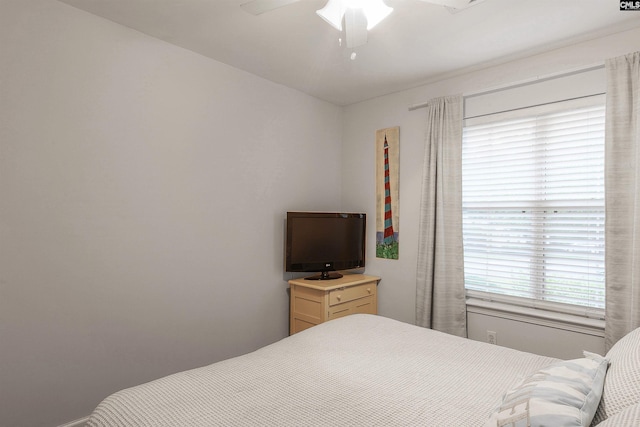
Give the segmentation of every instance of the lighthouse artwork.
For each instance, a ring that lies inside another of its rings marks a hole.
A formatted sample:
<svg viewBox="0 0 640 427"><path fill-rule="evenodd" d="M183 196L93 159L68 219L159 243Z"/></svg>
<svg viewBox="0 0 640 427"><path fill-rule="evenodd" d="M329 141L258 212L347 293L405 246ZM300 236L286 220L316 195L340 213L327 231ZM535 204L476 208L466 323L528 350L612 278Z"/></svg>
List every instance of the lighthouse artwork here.
<svg viewBox="0 0 640 427"><path fill-rule="evenodd" d="M399 235L398 231L399 205L399 185L398 181L399 175L399 127L381 129L376 132L376 206L377 210L376 225L376 256L380 258L398 259Z"/></svg>

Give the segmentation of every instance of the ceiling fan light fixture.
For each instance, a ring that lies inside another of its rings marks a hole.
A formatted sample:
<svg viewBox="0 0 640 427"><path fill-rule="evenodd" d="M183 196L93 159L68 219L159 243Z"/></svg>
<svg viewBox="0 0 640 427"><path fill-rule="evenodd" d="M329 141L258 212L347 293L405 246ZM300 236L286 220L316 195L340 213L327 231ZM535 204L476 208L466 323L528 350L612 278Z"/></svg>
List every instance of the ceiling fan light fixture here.
<svg viewBox="0 0 640 427"><path fill-rule="evenodd" d="M342 32L342 22L347 9L362 9L367 21L367 31L373 28L393 11L393 8L389 7L381 0L329 0L323 8L316 11L317 14L336 29Z"/></svg>
<svg viewBox="0 0 640 427"><path fill-rule="evenodd" d="M381 0L377 0L375 1L366 1L366 6L364 6L364 12L367 19L367 30L370 30L387 17L393 10L393 8L389 7Z"/></svg>
<svg viewBox="0 0 640 427"><path fill-rule="evenodd" d="M340 0L329 0L323 8L316 11L317 14L328 23L335 28L340 31L342 31L342 21L346 10L346 6L344 2Z"/></svg>

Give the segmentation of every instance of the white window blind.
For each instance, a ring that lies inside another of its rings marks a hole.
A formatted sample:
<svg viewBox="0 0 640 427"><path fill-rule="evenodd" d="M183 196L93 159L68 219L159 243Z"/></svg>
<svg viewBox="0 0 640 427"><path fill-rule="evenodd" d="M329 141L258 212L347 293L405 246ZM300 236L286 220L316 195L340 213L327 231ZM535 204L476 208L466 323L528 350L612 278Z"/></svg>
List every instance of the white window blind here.
<svg viewBox="0 0 640 427"><path fill-rule="evenodd" d="M523 305L550 308L587 315L599 313L604 306L604 97L589 99L588 106L571 103L560 103L545 107L520 110L516 113L467 121L463 133L463 225L465 284L467 290L499 300L501 296L510 301L517 300Z"/></svg>

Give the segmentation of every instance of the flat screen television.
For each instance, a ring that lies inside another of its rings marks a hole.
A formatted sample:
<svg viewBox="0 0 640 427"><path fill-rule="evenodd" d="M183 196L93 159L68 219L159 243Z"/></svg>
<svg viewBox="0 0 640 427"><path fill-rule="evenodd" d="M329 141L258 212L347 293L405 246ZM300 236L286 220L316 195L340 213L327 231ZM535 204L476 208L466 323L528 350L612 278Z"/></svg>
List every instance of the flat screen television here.
<svg viewBox="0 0 640 427"><path fill-rule="evenodd" d="M343 276L337 271L365 267L366 229L366 213L309 212L287 212L285 252L285 272L301 272L320 273L306 278L312 280L321 280L336 279Z"/></svg>

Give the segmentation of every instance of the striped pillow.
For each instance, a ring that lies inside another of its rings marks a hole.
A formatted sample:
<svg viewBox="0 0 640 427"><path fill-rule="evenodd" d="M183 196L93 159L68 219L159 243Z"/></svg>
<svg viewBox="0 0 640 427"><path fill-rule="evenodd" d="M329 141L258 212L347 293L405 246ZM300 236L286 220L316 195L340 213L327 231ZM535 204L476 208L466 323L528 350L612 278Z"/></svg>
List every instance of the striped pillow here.
<svg viewBox="0 0 640 427"><path fill-rule="evenodd" d="M519 426L589 426L597 409L602 393L603 385L608 363L607 359L598 355L586 352L584 358L558 362L541 369L523 381L520 385L506 393L501 404L486 423L484 427Z"/></svg>

